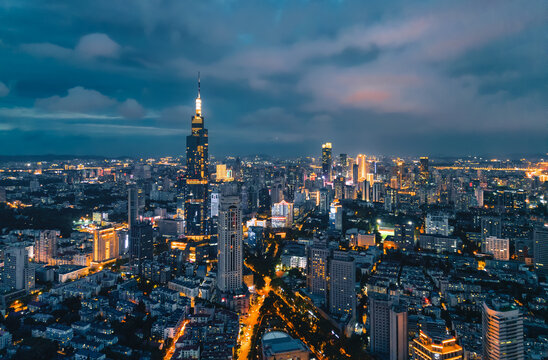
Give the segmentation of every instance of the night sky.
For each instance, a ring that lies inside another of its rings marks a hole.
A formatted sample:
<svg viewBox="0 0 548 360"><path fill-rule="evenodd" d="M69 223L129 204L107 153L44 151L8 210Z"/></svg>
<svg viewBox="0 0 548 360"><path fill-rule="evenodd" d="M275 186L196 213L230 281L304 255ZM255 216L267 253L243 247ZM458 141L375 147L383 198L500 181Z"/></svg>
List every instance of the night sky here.
<svg viewBox="0 0 548 360"><path fill-rule="evenodd" d="M398 155L494 155L546 153L548 145L548 79L547 6L545 0L455 1L306 1L290 0L270 1L98 0L48 1L0 0L0 155L57 154L129 156L183 155L197 90L196 77L201 72L203 109L210 136L210 153L217 156L258 153L284 156L319 155L321 142L331 141L335 152Z"/></svg>

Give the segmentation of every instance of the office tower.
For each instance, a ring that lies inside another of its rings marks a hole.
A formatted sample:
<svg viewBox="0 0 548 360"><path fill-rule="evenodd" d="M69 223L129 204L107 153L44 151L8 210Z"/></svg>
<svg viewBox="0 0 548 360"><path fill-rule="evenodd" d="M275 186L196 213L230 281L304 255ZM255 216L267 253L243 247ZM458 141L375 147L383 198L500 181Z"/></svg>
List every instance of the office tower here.
<svg viewBox="0 0 548 360"><path fill-rule="evenodd" d="M341 170L340 175L344 176L342 177L347 177L348 175L348 155L346 154L340 154L339 157L339 165Z"/></svg>
<svg viewBox="0 0 548 360"><path fill-rule="evenodd" d="M420 158L419 171L419 178L421 182L426 183L429 179L430 176L429 171L429 158L427 157L422 157Z"/></svg>
<svg viewBox="0 0 548 360"><path fill-rule="evenodd" d="M372 353L385 358L389 356L390 352L390 312L392 305L392 301L387 294L373 293L369 297L369 315L371 320L370 325L370 349Z"/></svg>
<svg viewBox="0 0 548 360"><path fill-rule="evenodd" d="M327 293L328 281L328 264L329 250L323 246L319 245L313 245L307 249L307 288L311 294L320 298L325 304Z"/></svg>
<svg viewBox="0 0 548 360"><path fill-rule="evenodd" d="M442 359L463 360L463 350L461 346L456 343L456 338L445 334L438 334L435 336L430 336L426 331L420 330L419 337L413 340L413 359L418 360L438 360Z"/></svg>
<svg viewBox="0 0 548 360"><path fill-rule="evenodd" d="M508 261L510 258L510 239L503 239L492 236L488 236L485 241L485 252L493 255L494 259L499 260L503 260Z"/></svg>
<svg viewBox="0 0 548 360"><path fill-rule="evenodd" d="M335 195L335 199L339 199L341 200L345 198L344 196L345 188L345 178L342 176L337 176L334 180L333 184Z"/></svg>
<svg viewBox="0 0 548 360"><path fill-rule="evenodd" d="M111 260L118 258L119 252L119 245L117 231L113 228L105 228L103 229L98 229L94 231L93 254L93 261L99 263L106 261Z"/></svg>
<svg viewBox="0 0 548 360"><path fill-rule="evenodd" d="M356 307L355 275L356 269L354 259L347 255L347 253L340 251L334 251L332 259L329 262L329 307L332 314L343 315L347 315L351 318L355 317Z"/></svg>
<svg viewBox="0 0 548 360"><path fill-rule="evenodd" d="M393 305L390 309L389 315L390 319L390 360L406 360L408 357L408 343L407 310L404 306L397 305Z"/></svg>
<svg viewBox="0 0 548 360"><path fill-rule="evenodd" d="M35 287L35 275L34 268L30 266L28 259L28 254L26 248L23 246L13 246L6 249L4 253L3 282L6 287L13 290L29 290Z"/></svg>
<svg viewBox="0 0 548 360"><path fill-rule="evenodd" d="M220 196L218 192L212 192L211 195L211 200L210 205L211 203L210 215L212 218L218 216L219 212L219 206Z"/></svg>
<svg viewBox="0 0 548 360"><path fill-rule="evenodd" d="M359 182L360 184L359 175L359 167L356 163L352 165L352 176L353 182L356 186Z"/></svg>
<svg viewBox="0 0 548 360"><path fill-rule="evenodd" d="M328 189L326 188L321 188L319 192L319 210L320 214L328 214L329 210L330 200L330 194Z"/></svg>
<svg viewBox="0 0 548 360"><path fill-rule="evenodd" d="M534 266L536 271L541 274L548 275L548 226L544 225L535 227L533 231L533 240L534 262Z"/></svg>
<svg viewBox="0 0 548 360"><path fill-rule="evenodd" d="M501 238L502 236L502 222L500 217L481 217L481 230L482 242L484 243L486 238L490 236Z"/></svg>
<svg viewBox="0 0 548 360"><path fill-rule="evenodd" d="M414 249L415 243L414 235L415 227L412 222L400 223L395 224L395 231L394 240L398 247L404 250L410 251Z"/></svg>
<svg viewBox="0 0 548 360"><path fill-rule="evenodd" d="M358 181L362 181L366 179L367 174L368 170L367 157L363 154L359 154L357 157L356 162L358 166Z"/></svg>
<svg viewBox="0 0 548 360"><path fill-rule="evenodd" d="M329 224L331 229L340 230L338 231L342 230L343 216L343 211L342 206L337 198L331 203L330 207L329 218Z"/></svg>
<svg viewBox="0 0 548 360"><path fill-rule="evenodd" d="M35 262L44 263L49 263L57 254L57 247L58 237L60 236L60 232L56 230L44 230L40 232L40 236L36 238L35 243L34 255L35 257Z"/></svg>
<svg viewBox="0 0 548 360"><path fill-rule="evenodd" d="M383 194L383 184L379 182L374 182L376 183L373 183L372 197L372 201L375 202L380 202L382 198Z"/></svg>
<svg viewBox="0 0 548 360"><path fill-rule="evenodd" d="M448 221L448 215L441 213L436 214L428 213L426 217L425 224L425 230L426 234L434 234L446 236L449 236L450 231Z"/></svg>
<svg viewBox="0 0 548 360"><path fill-rule="evenodd" d="M332 177L332 170L333 166L332 159L332 144L330 143L325 143L323 144L322 145L322 174L325 181L331 181Z"/></svg>
<svg viewBox="0 0 548 360"><path fill-rule="evenodd" d="M128 226L130 230L132 226L137 220L138 222L143 213L145 203L144 198L144 192L142 188L133 185L128 188Z"/></svg>
<svg viewBox="0 0 548 360"><path fill-rule="evenodd" d="M386 195L384 201L384 209L390 212L393 213L397 211L398 203L398 191L393 188L388 188L386 192Z"/></svg>
<svg viewBox="0 0 548 360"><path fill-rule="evenodd" d="M273 204L271 211L271 224L272 228L278 228L291 227L293 220L293 210L294 208L293 203L289 203L284 200L280 202Z"/></svg>
<svg viewBox="0 0 548 360"><path fill-rule="evenodd" d="M281 202L284 198L283 191L283 185L281 180L277 180L273 185L270 190L271 194L271 202L272 204Z"/></svg>
<svg viewBox="0 0 548 360"><path fill-rule="evenodd" d="M361 195L361 200L364 201L370 202L370 194L371 192L370 185L369 181L365 180L361 181L363 182L359 182L359 187Z"/></svg>
<svg viewBox="0 0 548 360"><path fill-rule="evenodd" d="M145 260L153 260L153 230L152 225L146 222L135 222L130 231L129 242L130 242L129 246L130 260L133 266L137 266L139 275L142 271L142 265Z"/></svg>
<svg viewBox="0 0 548 360"><path fill-rule="evenodd" d="M187 136L186 141L187 142L186 151L187 165L185 177L185 205L184 209L185 217L185 235L191 239L199 240L209 236L208 222L210 213L209 214L208 169L208 132L205 126L202 114L202 104L200 96L200 82L198 78L198 96L196 99L196 111L191 123L191 134Z"/></svg>
<svg viewBox="0 0 548 360"><path fill-rule="evenodd" d="M220 291L225 293L234 292L242 288L243 282L243 237L242 218L239 197L230 189L223 189L221 196L218 223L218 276L217 281Z"/></svg>
<svg viewBox="0 0 548 360"><path fill-rule="evenodd" d="M483 359L486 360L524 360L523 327L523 319L521 313L514 303L498 297L483 302L482 319Z"/></svg>

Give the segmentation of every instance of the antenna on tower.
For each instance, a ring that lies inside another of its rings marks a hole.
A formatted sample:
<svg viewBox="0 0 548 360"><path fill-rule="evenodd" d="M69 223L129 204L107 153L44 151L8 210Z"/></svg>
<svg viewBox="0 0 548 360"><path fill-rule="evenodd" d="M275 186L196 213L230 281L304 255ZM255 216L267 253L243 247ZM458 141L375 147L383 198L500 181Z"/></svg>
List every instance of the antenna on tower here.
<svg viewBox="0 0 548 360"><path fill-rule="evenodd" d="M198 70L198 97L200 97L200 73Z"/></svg>

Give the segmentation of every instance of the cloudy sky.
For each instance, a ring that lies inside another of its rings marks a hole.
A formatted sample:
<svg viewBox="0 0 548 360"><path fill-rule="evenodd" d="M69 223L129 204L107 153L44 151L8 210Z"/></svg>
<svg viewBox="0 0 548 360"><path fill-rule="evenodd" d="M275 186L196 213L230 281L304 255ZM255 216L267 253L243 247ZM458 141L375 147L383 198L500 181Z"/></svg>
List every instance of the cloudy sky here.
<svg viewBox="0 0 548 360"><path fill-rule="evenodd" d="M183 154L196 94L196 74L201 71L203 107L210 136L210 152L214 155L265 153L285 156L318 155L321 142L332 141L335 152L411 155L440 155L546 153L548 145L548 6L545 0L376 1L266 0L196 0L108 0L48 1L0 0L0 155L36 154L141 155Z"/></svg>

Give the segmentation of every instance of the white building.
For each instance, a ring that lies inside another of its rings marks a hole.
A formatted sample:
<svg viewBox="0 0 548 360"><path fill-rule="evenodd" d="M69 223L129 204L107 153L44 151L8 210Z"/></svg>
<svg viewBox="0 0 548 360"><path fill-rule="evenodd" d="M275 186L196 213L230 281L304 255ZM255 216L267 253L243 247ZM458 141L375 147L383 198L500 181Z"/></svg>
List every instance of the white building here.
<svg viewBox="0 0 548 360"><path fill-rule="evenodd" d="M524 346L523 341L524 337L523 330L523 319L521 313L515 304L498 298L494 298L483 303L482 319L483 357L484 360L524 360Z"/></svg>
<svg viewBox="0 0 548 360"><path fill-rule="evenodd" d="M486 238L485 243L485 252L493 255L496 260L503 260L508 261L510 258L510 243L509 239L503 239L492 236Z"/></svg>
<svg viewBox="0 0 548 360"><path fill-rule="evenodd" d="M273 228L277 228L290 227L293 222L293 203L289 203L284 200L280 201L280 202L273 204L271 211L272 216L271 223Z"/></svg>
<svg viewBox="0 0 548 360"><path fill-rule="evenodd" d="M448 216L445 214L432 214L428 213L425 222L425 230L426 234L435 234L440 235L449 236L450 232L448 221Z"/></svg>

